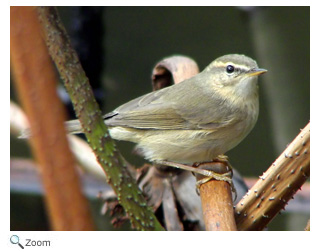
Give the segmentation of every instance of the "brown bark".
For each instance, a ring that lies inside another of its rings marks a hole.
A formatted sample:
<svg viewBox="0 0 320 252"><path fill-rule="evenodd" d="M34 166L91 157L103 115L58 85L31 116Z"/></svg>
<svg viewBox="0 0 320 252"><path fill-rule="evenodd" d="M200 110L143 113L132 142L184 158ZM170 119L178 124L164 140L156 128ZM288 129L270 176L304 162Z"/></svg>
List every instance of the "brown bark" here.
<svg viewBox="0 0 320 252"><path fill-rule="evenodd" d="M234 217L234 214L232 196L230 186L227 182L221 181L211 180L200 186L200 194L201 198L203 215L207 232L208 231L236 231L237 229Z"/></svg>
<svg viewBox="0 0 320 252"><path fill-rule="evenodd" d="M304 129L300 133L278 158L262 176L237 205L235 209L237 226L239 230L263 230L265 227L285 206L310 175L310 123L308 123Z"/></svg>
<svg viewBox="0 0 320 252"><path fill-rule="evenodd" d="M37 14L34 7L11 7L10 34L11 60L16 87L20 98L29 120L32 134L31 144L33 152L39 165L41 172L42 179L46 194L46 202L52 227L55 230L93 230L94 226L90 214L88 203L82 194L79 179L75 169L75 163L69 148L63 123L65 119L62 105L56 94L56 79L53 67L41 34L41 27L38 21Z"/></svg>

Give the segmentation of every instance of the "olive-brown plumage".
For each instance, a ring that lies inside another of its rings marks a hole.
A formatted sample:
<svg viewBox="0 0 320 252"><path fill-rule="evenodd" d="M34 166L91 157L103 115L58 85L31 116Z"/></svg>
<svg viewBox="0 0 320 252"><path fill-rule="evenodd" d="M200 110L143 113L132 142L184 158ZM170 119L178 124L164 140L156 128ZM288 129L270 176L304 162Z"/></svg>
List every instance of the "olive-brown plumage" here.
<svg viewBox="0 0 320 252"><path fill-rule="evenodd" d="M103 117L113 139L135 142L142 153L149 161L169 161L186 164L209 161L233 148L243 140L252 129L257 121L259 110L259 104L257 80L257 76L267 71L263 69L259 69L255 61L243 55L232 54L219 57L200 73L189 79L169 87L143 95L119 107ZM68 131L72 133L81 132L81 127L78 120L67 122Z"/></svg>

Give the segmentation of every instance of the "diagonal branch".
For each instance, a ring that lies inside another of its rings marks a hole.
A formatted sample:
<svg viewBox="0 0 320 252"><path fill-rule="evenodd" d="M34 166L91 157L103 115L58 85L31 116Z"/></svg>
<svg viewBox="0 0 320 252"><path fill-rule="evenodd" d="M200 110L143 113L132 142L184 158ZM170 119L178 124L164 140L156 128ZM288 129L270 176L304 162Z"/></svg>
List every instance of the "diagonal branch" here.
<svg viewBox="0 0 320 252"><path fill-rule="evenodd" d="M119 199L119 203L123 206L131 220L132 225L139 230L164 230L154 215L150 207L148 207L146 202L134 179L130 175L126 168L126 164L117 149L113 141L108 134L107 128L103 121L101 112L95 100L88 80L76 54L70 43L64 27L59 18L56 8L52 7L38 7L39 18L42 23L49 52L64 82L73 104L77 115L81 123L84 132L99 162L106 174L107 181L113 188Z"/></svg>
<svg viewBox="0 0 320 252"><path fill-rule="evenodd" d="M79 179L75 167L75 163L68 145L64 124L65 117L62 103L56 94L56 76L46 47L40 34L41 30L34 7L11 7L10 11L11 17L11 28L10 32L11 58L13 73L17 90L22 103L30 120L30 124L33 135L31 142L32 150L41 170L41 174L42 180L46 194L45 201L53 230L94 230L93 221L91 217L88 203L82 193Z"/></svg>
<svg viewBox="0 0 320 252"><path fill-rule="evenodd" d="M237 225L239 230L262 230L289 201L310 175L310 123L308 123L304 129L300 133L271 166L260 178L258 181L249 191L237 205L235 209Z"/></svg>

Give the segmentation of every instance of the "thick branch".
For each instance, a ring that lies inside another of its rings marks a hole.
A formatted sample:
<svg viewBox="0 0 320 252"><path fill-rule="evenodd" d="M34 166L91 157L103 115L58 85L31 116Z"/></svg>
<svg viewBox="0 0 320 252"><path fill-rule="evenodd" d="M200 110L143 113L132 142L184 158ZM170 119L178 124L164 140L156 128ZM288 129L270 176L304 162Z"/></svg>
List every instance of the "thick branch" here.
<svg viewBox="0 0 320 252"><path fill-rule="evenodd" d="M221 181L211 180L204 184L200 188L200 193L202 205L202 209L206 228L207 231L233 231L237 230L234 217L233 204L231 191L230 186L227 182Z"/></svg>
<svg viewBox="0 0 320 252"><path fill-rule="evenodd" d="M64 122L65 118L62 104L56 94L56 82L55 73L45 45L40 34L41 30L37 17L37 13L33 7L11 7L10 11L11 17L11 29L10 33L11 49L11 59L15 82L19 96L30 120L31 129L33 136L31 140L32 149L41 170L42 179L46 194L46 202L52 226L54 230L94 230L93 223L91 218L88 204L81 191L81 186L75 168L75 163L69 148L64 127Z"/></svg>
<svg viewBox="0 0 320 252"><path fill-rule="evenodd" d="M210 180L205 183L201 185L199 189L200 193L202 208L203 215L205 226L207 231L236 231L237 229L234 216L233 202L232 197L231 188L230 184L224 181L214 180ZM231 171L226 163L214 161L214 162L203 163L198 167L203 169L215 171L221 171L218 173L223 173L227 174ZM198 182L202 180L204 176L196 175Z"/></svg>

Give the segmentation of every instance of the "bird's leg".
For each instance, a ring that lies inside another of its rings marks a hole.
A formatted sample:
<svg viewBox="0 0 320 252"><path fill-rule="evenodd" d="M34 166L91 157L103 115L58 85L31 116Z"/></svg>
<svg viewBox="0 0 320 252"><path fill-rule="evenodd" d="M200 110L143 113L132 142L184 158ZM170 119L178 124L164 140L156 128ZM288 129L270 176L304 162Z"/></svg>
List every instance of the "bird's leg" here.
<svg viewBox="0 0 320 252"><path fill-rule="evenodd" d="M194 164L194 166L190 166L182 164L169 161L155 161L159 164L173 167L189 171L190 171L204 177L202 178L198 176L196 187L199 188L203 184L213 179L221 181L225 181L231 185L232 191L235 191L232 180L232 168L228 161L227 156L220 155L211 162L207 162Z"/></svg>
<svg viewBox="0 0 320 252"><path fill-rule="evenodd" d="M195 173L203 175L203 176L212 177L212 172L207 170L201 170L195 167L182 164L169 161L156 161L155 163L159 164L160 165L169 166L185 170Z"/></svg>

